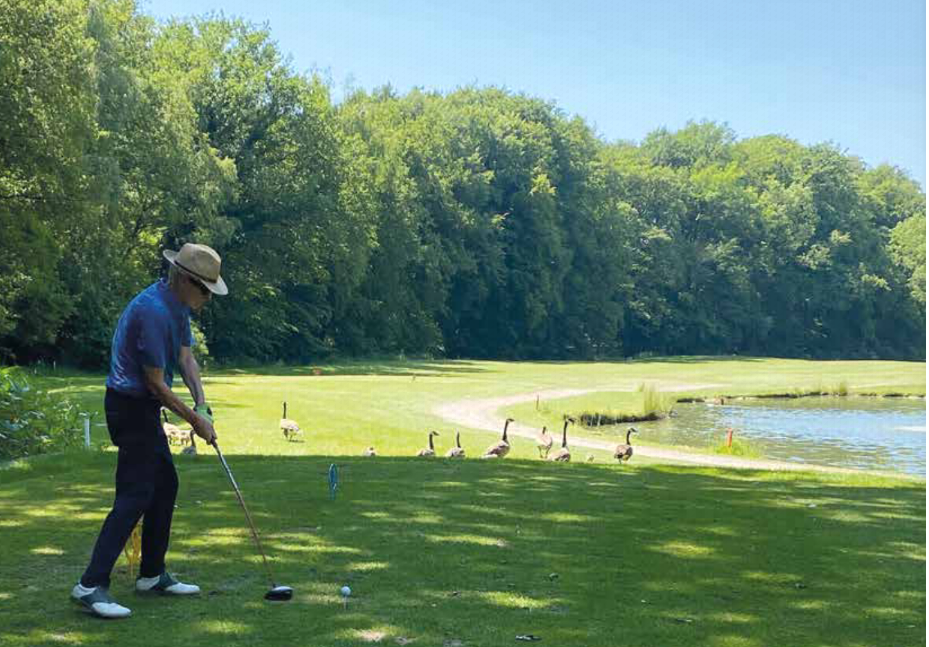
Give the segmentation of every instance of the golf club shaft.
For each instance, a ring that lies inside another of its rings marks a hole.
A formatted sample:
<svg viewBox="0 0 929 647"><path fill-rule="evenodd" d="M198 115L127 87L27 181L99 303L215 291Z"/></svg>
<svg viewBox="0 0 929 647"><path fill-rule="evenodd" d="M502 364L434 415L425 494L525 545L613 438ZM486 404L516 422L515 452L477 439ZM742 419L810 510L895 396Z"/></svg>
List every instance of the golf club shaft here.
<svg viewBox="0 0 929 647"><path fill-rule="evenodd" d="M225 460L217 442L213 441L213 445L218 455L226 473L233 487L238 500L244 512L256 544L263 560L272 588L276 587L275 581L263 549L260 539L253 521L229 466Z"/></svg>

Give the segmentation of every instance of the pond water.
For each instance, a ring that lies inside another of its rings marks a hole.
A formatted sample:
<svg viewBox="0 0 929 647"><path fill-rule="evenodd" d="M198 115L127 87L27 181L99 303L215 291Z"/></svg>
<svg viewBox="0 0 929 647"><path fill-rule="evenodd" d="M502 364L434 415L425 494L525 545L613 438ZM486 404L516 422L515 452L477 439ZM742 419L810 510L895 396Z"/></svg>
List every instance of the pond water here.
<svg viewBox="0 0 929 647"><path fill-rule="evenodd" d="M849 397L811 397L794 399L769 399L732 401L723 405L679 404L675 407L676 416L659 421L635 423L641 442L698 447L716 447L724 442L727 427L733 428L735 437L745 440L760 451L762 458L792 462L861 469L901 472L926 477L926 405L923 399ZM601 428L604 434L623 436L628 425Z"/></svg>

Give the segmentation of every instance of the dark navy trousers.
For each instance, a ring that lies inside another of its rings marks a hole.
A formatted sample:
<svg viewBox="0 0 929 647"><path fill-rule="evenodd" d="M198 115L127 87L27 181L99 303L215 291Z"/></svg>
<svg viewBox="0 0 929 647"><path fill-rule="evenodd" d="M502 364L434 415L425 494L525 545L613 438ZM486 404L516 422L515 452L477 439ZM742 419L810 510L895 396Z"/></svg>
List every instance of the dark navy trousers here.
<svg viewBox="0 0 929 647"><path fill-rule="evenodd" d="M93 550L90 564L80 580L84 587L109 586L111 572L136 523L143 517L142 550L139 574L143 577L154 577L164 572L174 507L178 488L178 479L169 447L161 423L160 413L161 405L157 399L132 397L107 388L104 405L108 430L113 443L119 448L115 480L115 498L112 508L104 522Z"/></svg>

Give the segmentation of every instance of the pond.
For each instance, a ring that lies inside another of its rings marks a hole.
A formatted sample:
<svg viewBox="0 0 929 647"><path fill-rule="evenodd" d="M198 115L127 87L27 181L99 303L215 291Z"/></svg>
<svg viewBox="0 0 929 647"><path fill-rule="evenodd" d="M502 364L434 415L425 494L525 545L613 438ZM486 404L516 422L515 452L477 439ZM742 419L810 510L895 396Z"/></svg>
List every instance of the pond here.
<svg viewBox="0 0 929 647"><path fill-rule="evenodd" d="M847 397L810 397L793 399L753 399L732 401L722 405L699 404L678 404L675 408L676 416L659 421L635 423L641 442L698 447L716 447L724 442L727 427L733 428L735 437L747 441L767 459L849 468L900 472L926 477L926 405L923 399ZM628 425L618 425L612 428L602 428L602 432L623 435Z"/></svg>

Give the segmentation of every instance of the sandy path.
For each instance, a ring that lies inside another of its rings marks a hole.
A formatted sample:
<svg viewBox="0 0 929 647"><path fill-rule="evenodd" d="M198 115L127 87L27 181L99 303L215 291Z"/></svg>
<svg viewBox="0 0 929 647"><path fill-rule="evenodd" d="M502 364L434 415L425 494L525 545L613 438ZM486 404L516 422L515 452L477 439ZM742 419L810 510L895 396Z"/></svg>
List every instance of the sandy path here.
<svg viewBox="0 0 929 647"><path fill-rule="evenodd" d="M501 408L535 400L537 396L545 400L571 397L605 390L601 389L562 389L544 391L493 398L463 400L445 403L434 408L432 413L455 425L490 431L501 432L505 420L496 413ZM691 453L669 449L635 445L635 454L665 461L715 467L776 470L837 472L856 472L848 469L717 455ZM575 434L569 439L569 446L603 450L611 452L617 443L581 437ZM514 422L508 429L508 434L533 440L540 430ZM712 388L717 385L707 384L661 385L662 392L685 391Z"/></svg>

